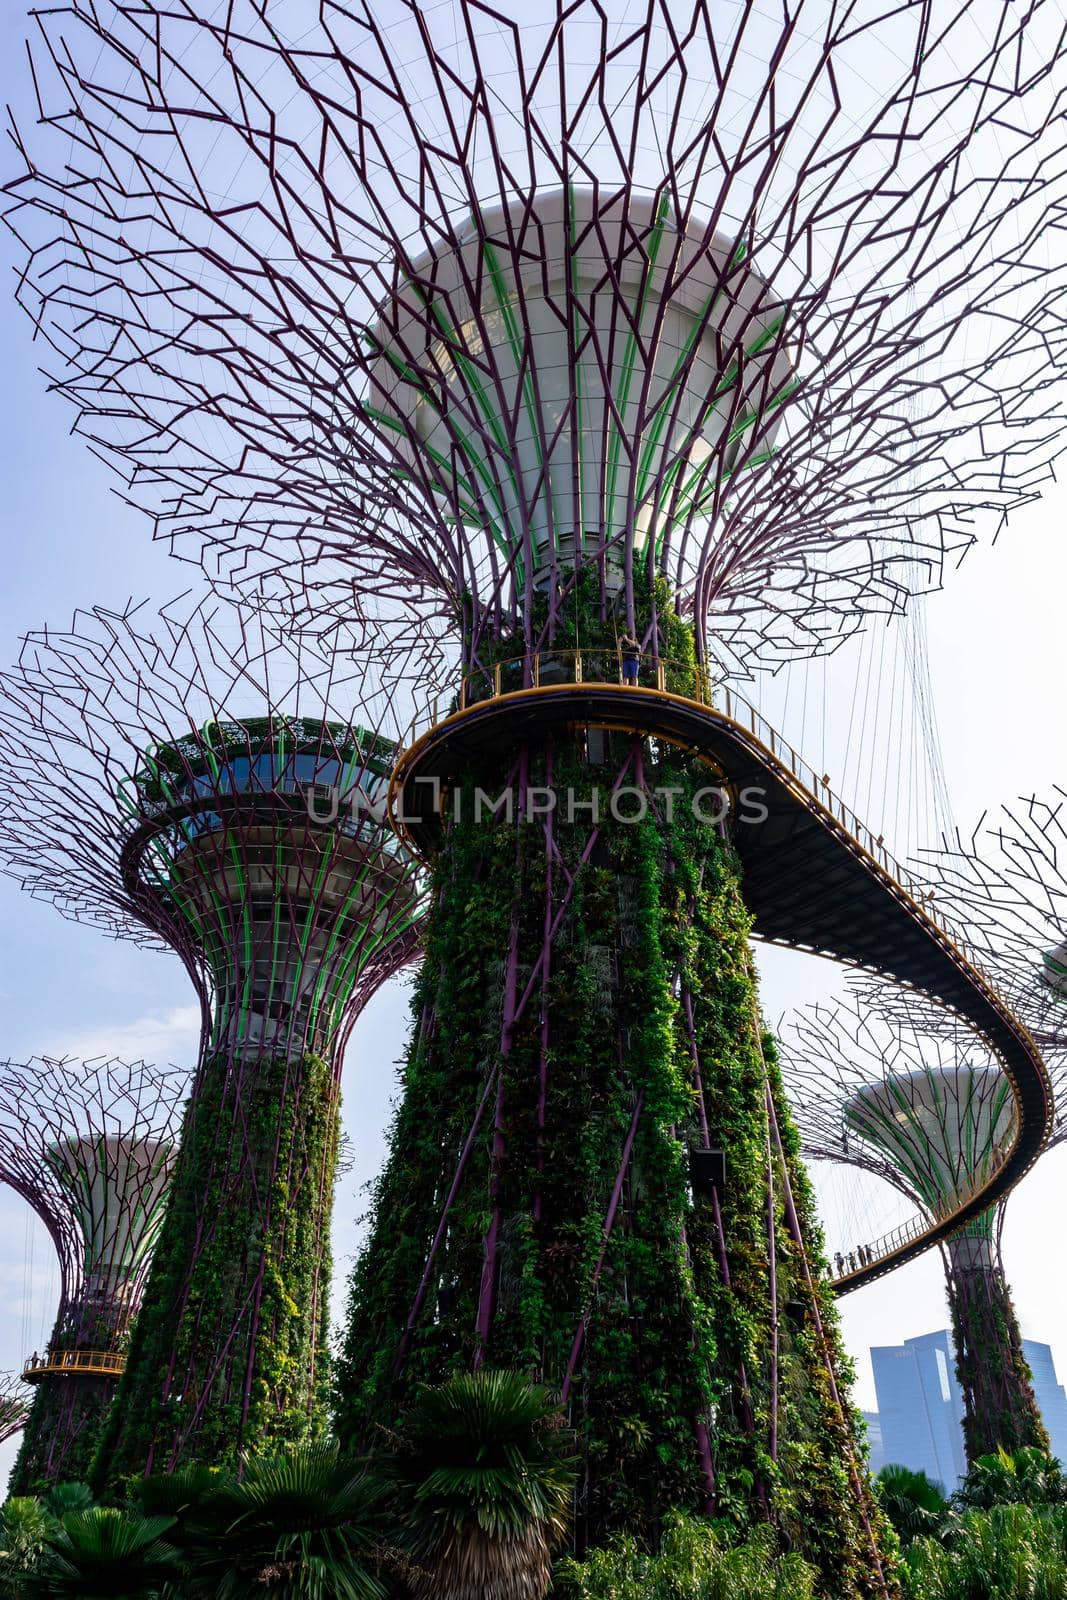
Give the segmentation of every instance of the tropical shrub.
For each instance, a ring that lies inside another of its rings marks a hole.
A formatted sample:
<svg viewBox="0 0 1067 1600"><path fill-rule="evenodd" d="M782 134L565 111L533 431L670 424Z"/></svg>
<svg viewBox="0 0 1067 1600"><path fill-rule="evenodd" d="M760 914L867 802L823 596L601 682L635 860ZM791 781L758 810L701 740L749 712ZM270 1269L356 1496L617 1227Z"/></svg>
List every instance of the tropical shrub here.
<svg viewBox="0 0 1067 1600"><path fill-rule="evenodd" d="M179 1571L179 1555L164 1539L172 1525L172 1518L145 1518L114 1508L95 1507L87 1510L68 1513L47 1537L41 1557L15 1592L32 1600L150 1600L160 1600Z"/></svg>
<svg viewBox="0 0 1067 1600"><path fill-rule="evenodd" d="M766 1529L754 1533L744 1546L730 1549L712 1523L676 1514L669 1521L658 1554L642 1552L632 1538L622 1538L612 1549L595 1551L585 1561L563 1560L557 1570L557 1591L564 1600L812 1600L814 1573L796 1554L777 1555L773 1535Z"/></svg>
<svg viewBox="0 0 1067 1600"><path fill-rule="evenodd" d="M4 1598L18 1596L20 1584L39 1562L48 1536L54 1527L54 1520L40 1501L32 1497L12 1497L0 1509L0 1593Z"/></svg>
<svg viewBox="0 0 1067 1600"><path fill-rule="evenodd" d="M400 1448L391 1466L401 1498L403 1536L415 1564L408 1580L418 1600L540 1600L550 1589L552 1553L567 1529L574 1481L558 1407L549 1392L517 1373L495 1370L461 1375L440 1386L423 1388L399 1425Z"/></svg>
<svg viewBox="0 0 1067 1600"><path fill-rule="evenodd" d="M940 1486L921 1471L914 1471L902 1465L890 1464L883 1468L875 1481L879 1499L883 1509L901 1540L906 1543L920 1536L936 1536L940 1525L949 1509L949 1503Z"/></svg>
<svg viewBox="0 0 1067 1600"><path fill-rule="evenodd" d="M948 1544L926 1538L914 1540L903 1555L906 1600L1067 1600L1067 1520L1061 1508L1001 1505L987 1511L967 1511L953 1528Z"/></svg>
<svg viewBox="0 0 1067 1600"><path fill-rule="evenodd" d="M996 1452L980 1457L973 1465L954 1497L956 1505L964 1509L985 1509L1007 1505L1061 1505L1067 1502L1067 1484L1058 1461L1037 1448L1025 1448L1011 1453L1000 1447Z"/></svg>
<svg viewBox="0 0 1067 1600"><path fill-rule="evenodd" d="M342 1600L382 1600L387 1591L378 1571L378 1551L383 1541L382 1484L359 1465L341 1459L335 1443L319 1442L274 1458L249 1461L241 1478L222 1476L215 1485L206 1485L204 1473L186 1485L192 1492L181 1533L186 1572L182 1600Z"/></svg>

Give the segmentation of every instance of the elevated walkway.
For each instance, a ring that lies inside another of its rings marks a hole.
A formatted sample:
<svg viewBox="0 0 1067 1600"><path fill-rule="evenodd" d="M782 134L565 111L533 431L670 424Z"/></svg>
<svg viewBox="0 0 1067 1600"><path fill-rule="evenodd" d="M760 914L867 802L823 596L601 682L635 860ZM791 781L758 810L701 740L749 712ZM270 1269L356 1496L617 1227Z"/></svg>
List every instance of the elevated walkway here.
<svg viewBox="0 0 1067 1600"><path fill-rule="evenodd" d="M34 1383L51 1376L110 1378L119 1378L125 1369L125 1355L114 1351L56 1349L46 1351L43 1356L34 1355L26 1364L22 1372L23 1382Z"/></svg>
<svg viewBox="0 0 1067 1600"><path fill-rule="evenodd" d="M1011 1080L1017 1103L1017 1136L993 1176L950 1214L936 1219L920 1218L865 1248L865 1260L834 1279L838 1293L850 1292L929 1249L1010 1191L1036 1161L1052 1124L1052 1092L1042 1057L1031 1035L968 953L961 939L885 848L754 708L726 689L716 706L700 674L685 668L688 695L667 691L663 666L654 667L654 682L630 686L605 680L612 658L589 659L571 652L551 652L533 660L526 687L510 688L506 670L464 685L458 710L434 723L398 760L388 800L394 827L418 855L431 857L442 834L444 802L467 763L567 729L610 729L663 740L707 763L735 794L760 788L765 817L739 821L731 834L743 867L745 896L759 940L813 953L878 974L919 991L965 1019L979 1031Z"/></svg>

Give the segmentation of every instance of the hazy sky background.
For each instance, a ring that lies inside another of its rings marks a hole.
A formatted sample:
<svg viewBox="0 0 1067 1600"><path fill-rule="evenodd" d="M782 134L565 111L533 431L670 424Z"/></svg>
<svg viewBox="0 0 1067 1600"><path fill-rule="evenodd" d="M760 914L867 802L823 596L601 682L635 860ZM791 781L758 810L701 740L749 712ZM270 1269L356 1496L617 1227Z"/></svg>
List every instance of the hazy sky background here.
<svg viewBox="0 0 1067 1600"><path fill-rule="evenodd" d="M956 818L968 832L984 808L1067 779L1067 714L1064 696L1067 492L1054 486L1040 506L1019 517L995 548L976 549L928 605L931 664L948 782ZM71 415L40 378L30 328L4 291L0 296L0 341L4 378L0 399L1 503L5 584L0 599L0 656L5 664L17 654L19 634L44 622L66 623L74 606L148 596L161 603L197 581L197 574L151 544L146 526L117 500L103 468L69 432ZM74 925L6 883L0 883L0 992L4 1024L0 1055L19 1059L31 1053L113 1054L187 1064L195 1051L198 1013L178 958L141 952ZM405 984L397 980L379 995L354 1030L345 1071L346 1119L355 1165L339 1189L336 1255L340 1287L356 1244L362 1187L381 1161L395 1071L407 1033ZM1062 1270L1062 1221L1067 1193L1067 1155L1057 1150L1022 1184L1010 1203L1004 1248L1025 1335L1049 1341L1067 1377L1067 1281ZM18 1369L29 1352L45 1345L55 1307L54 1254L47 1237L22 1202L0 1187L0 1369ZM859 1396L866 1407L874 1403L867 1348L946 1325L941 1261L935 1253L843 1301L846 1338L859 1367ZM758 952L767 1017L841 990L841 976L827 963L779 951ZM832 761L856 678L856 650L837 656L820 682L831 708L828 731L814 750L800 737L812 696L795 701L784 730L820 770L844 771ZM821 1177L832 1249L873 1235L848 1230L881 1215L878 1200L861 1196L854 1181ZM0 98L26 105L22 9L14 5L0 21ZM893 796L897 775L883 759L860 788ZM0 1478L14 1455L14 1442L0 1450ZM782 700L778 684L767 691L768 703ZM14 258L5 243L0 248L6 269Z"/></svg>

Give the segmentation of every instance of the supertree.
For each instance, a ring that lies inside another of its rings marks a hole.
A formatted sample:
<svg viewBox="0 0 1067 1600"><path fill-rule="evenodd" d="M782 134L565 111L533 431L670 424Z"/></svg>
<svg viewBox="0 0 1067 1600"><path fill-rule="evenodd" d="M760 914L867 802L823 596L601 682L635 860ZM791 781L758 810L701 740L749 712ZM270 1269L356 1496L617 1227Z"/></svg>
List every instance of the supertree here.
<svg viewBox="0 0 1067 1600"><path fill-rule="evenodd" d="M1018 1089L1018 1135L1001 1177L1025 1168L1048 1118L1046 1085L1031 1045L957 948L791 762L708 703L708 667L813 650L937 576L944 551L1033 496L1058 448L1064 281L1051 247L1065 191L1061 94L1053 71L1064 23L1051 3L991 12L987 29L960 0L861 12L815 1L788 9L649 4L610 17L593 2L513 17L468 0L449 8L208 4L69 6L41 18L35 77L42 114L8 218L28 250L21 297L60 360L54 382L80 409L79 425L180 547L216 552L226 575L291 581L313 614L338 599L371 636L448 637L463 660L456 710L405 753L392 782L398 828L436 867L403 1099L352 1296L337 1410L347 1437L392 1422L412 1381L483 1362L533 1369L560 1388L580 1445L579 1541L620 1525L651 1531L672 1504L775 1522L820 1565L828 1593L886 1593L877 1511L862 1477L809 1193L756 999L739 867L745 832L698 802L715 780L740 801L746 776L774 788L773 822L743 859L761 933L900 972L981 1016Z"/></svg>
<svg viewBox="0 0 1067 1600"><path fill-rule="evenodd" d="M574 565L590 563L632 627L658 572L710 657L811 650L873 609L896 607L985 516L995 524L1034 495L1060 445L1064 272L1056 257L1064 191L1060 8L1045 0L1014 9L935 0L865 12L812 0L787 8L621 5L613 16L591 1L514 15L468 0L440 19L418 4L326 3L312 22L300 0L261 6L185 0L165 9L107 0L38 12L32 60L40 121L9 191L8 222L26 249L20 297L59 359L53 381L79 410L79 426L169 534L233 551L236 568L289 566L320 593L332 555L345 610L462 624L466 662L481 665L500 635L556 636L570 606Z"/></svg>
<svg viewBox="0 0 1067 1600"><path fill-rule="evenodd" d="M23 1376L36 1390L10 1486L13 1494L35 1493L55 1481L84 1479L108 1405L115 1393L165 1211L184 1099L189 1087L189 1072L118 1060L41 1059L0 1065L0 1179L14 1189L41 1218L57 1250L60 1272L60 1302L48 1349L29 1358Z"/></svg>
<svg viewBox="0 0 1067 1600"><path fill-rule="evenodd" d="M138 608L79 612L69 630L28 635L19 667L3 676L0 718L9 765L0 794L0 853L7 871L65 912L119 936L177 951L196 986L204 1016L202 1039L166 1221L109 1427L100 1446L99 1473L114 1478L191 1459L213 1462L303 1436L319 1422L324 1382L330 1219L338 1135L339 1082L344 1044L363 1003L414 954L422 903L419 871L379 815L396 745L356 707L363 674L350 656L325 656L304 640L274 632L266 619L185 601L154 616Z"/></svg>
<svg viewBox="0 0 1067 1600"><path fill-rule="evenodd" d="M962 1199L981 1189L1002 1161L1014 1130L1015 1107L1009 1081L972 1032L929 1006L913 1006L910 1014L877 1011L868 995L830 1008L816 1005L796 1014L783 1046L785 1071L807 1157L851 1166L886 1180L932 1217L956 1212ZM964 1444L970 1462L1001 1447L1014 1450L1033 1445L1049 1453L1050 1443L1037 1406L1001 1252L1005 1204L1002 1200L950 1235L942 1247L959 1382L964 1401Z"/></svg>

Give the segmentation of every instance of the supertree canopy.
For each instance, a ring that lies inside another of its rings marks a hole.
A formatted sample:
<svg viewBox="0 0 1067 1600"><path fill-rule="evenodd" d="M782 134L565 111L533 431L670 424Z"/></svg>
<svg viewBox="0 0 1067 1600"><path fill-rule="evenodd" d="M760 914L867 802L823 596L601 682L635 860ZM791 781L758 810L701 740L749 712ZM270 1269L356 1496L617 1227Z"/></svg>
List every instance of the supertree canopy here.
<svg viewBox="0 0 1067 1600"><path fill-rule="evenodd" d="M29 1357L23 1377L36 1388L10 1490L25 1495L54 1482L84 1478L124 1365L131 1326L137 1314L162 1223L189 1073L135 1062L36 1058L0 1065L0 1177L37 1212L56 1246L60 1270L60 1304L48 1348Z"/></svg>
<svg viewBox="0 0 1067 1600"><path fill-rule="evenodd" d="M170 7L76 1L37 14L32 67L41 122L20 141L26 172L10 182L8 221L26 249L21 298L55 353L54 383L79 409L79 426L168 534L216 545L236 573L281 567L320 592L334 576L347 611L398 622L462 621L472 667L497 635L533 625L536 592L549 595L538 630L555 633L576 561L593 564L629 622L657 573L712 659L813 649L937 575L943 553L1033 496L1059 446L1058 376L1064 329L1062 14L1052 0L1017 7L938 0L898 6L637 4L501 9L466 0L446 8L328 0L312 19L303 0L182 0Z"/></svg>
<svg viewBox="0 0 1067 1600"><path fill-rule="evenodd" d="M381 807L395 744L357 719L354 696L363 678L351 661L211 605L147 617L140 611L78 613L70 630L29 636L19 668L5 675L2 720L10 765L0 798L0 848L6 869L34 893L119 935L175 948L196 983L204 1014L203 1038L166 1223L97 1470L115 1478L188 1458L215 1462L270 1442L301 1437L318 1422L324 1378L328 1235L338 1134L339 1080L344 1042L364 1002L415 951L422 905L419 872L382 820Z"/></svg>
<svg viewBox="0 0 1067 1600"><path fill-rule="evenodd" d="M561 1392L583 1463L575 1519L579 1547L622 1527L652 1539L670 1507L774 1525L815 1563L834 1598L895 1592L856 1435L813 1206L754 983L744 892L757 893L772 936L891 968L986 1016L1013 1062L1032 1048L955 947L781 757L709 704L707 668L814 650L937 577L943 555L1033 496L1058 450L1065 285L1056 240L1067 184L1057 5L977 8L957 0L888 7L593 4L509 16L480 4L233 4L181 0L171 8L73 4L40 16L34 69L41 113L8 214L27 251L21 296L56 355L55 383L79 409L79 425L167 535L219 562L225 576L291 586L313 616L338 601L370 638L412 640L436 676L446 635L463 655L454 708L396 761L389 797L399 835L434 863L435 882L402 1097L353 1287L336 1398L339 1433L361 1443L394 1424L413 1383L484 1363L536 1372ZM776 784L776 818L741 865L745 774ZM1040 1062L1019 1066L1019 1147L1039 1136L1048 1108ZM271 1377L227 1390L231 1433L254 1404L288 1402ZM142 1432L153 1394L127 1379L125 1441Z"/></svg>
<svg viewBox="0 0 1067 1600"><path fill-rule="evenodd" d="M907 1015L877 1012L866 998L829 1009L817 1005L795 1015L783 1062L807 1157L853 1166L887 1180L932 1217L955 1212L963 1198L981 1188L1004 1158L1013 1130L1015 1110L1009 1082L972 1033L926 1007ZM1000 1249L1005 1204L1003 1200L951 1235L942 1247L960 1387L963 1395L965 1444L969 1461L996 1450L1036 1446L1048 1452L1051 1446L1038 1410Z"/></svg>

